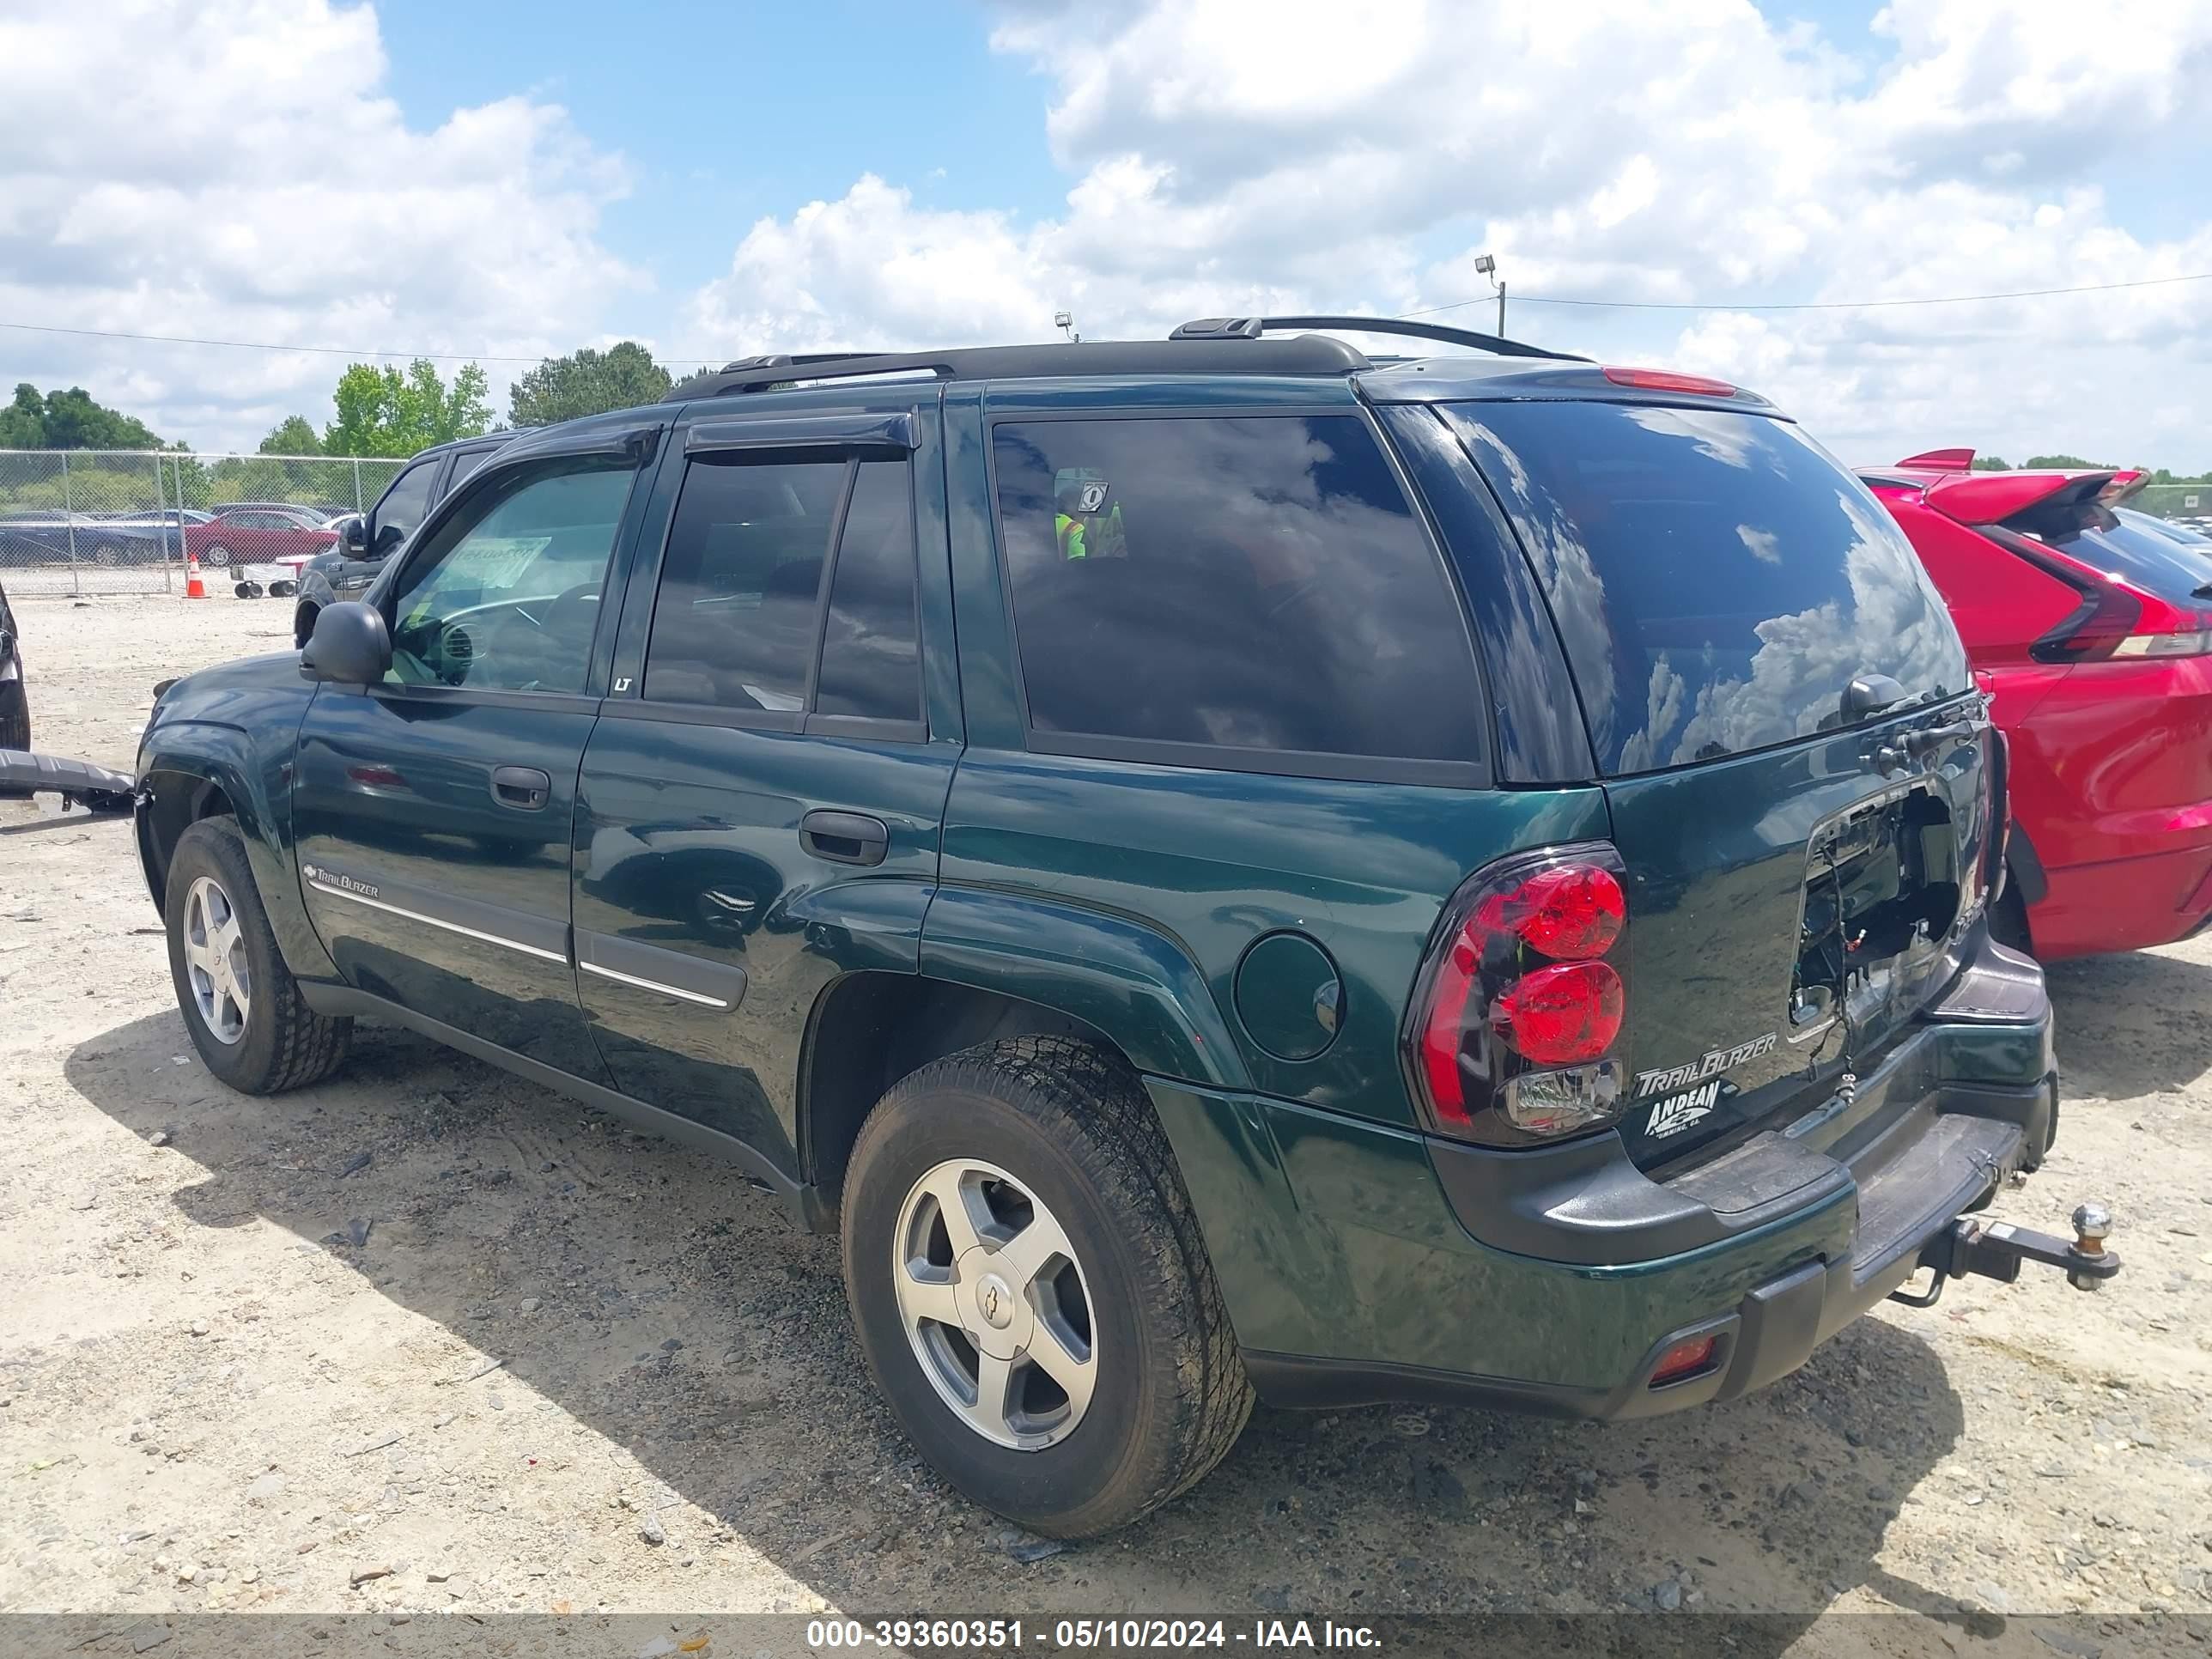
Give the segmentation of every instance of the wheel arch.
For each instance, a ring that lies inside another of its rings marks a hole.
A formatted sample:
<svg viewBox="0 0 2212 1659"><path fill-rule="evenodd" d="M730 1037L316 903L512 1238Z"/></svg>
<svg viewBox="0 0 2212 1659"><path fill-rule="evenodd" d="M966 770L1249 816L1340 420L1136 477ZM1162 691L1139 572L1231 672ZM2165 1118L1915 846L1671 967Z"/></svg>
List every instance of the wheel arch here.
<svg viewBox="0 0 2212 1659"><path fill-rule="evenodd" d="M143 802L137 815L136 830L142 867L157 910L165 907L169 866L178 842L191 824L216 816L230 817L238 824L260 897L289 969L301 980L335 978L337 971L306 916L288 844L289 813L266 793L270 781L254 762L246 732L236 727L193 720L175 720L154 728L138 769Z"/></svg>
<svg viewBox="0 0 2212 1659"><path fill-rule="evenodd" d="M1057 1035L1094 1042L1134 1073L1139 1069L1121 1047L1101 1029L1066 1011L1000 992L925 975L867 969L842 975L818 995L807 1023L799 1069L798 1152L803 1179L817 1200L805 1206L806 1219L817 1231L835 1231L848 1158L863 1122L878 1100L899 1080L937 1060L978 1044L1009 1036Z"/></svg>

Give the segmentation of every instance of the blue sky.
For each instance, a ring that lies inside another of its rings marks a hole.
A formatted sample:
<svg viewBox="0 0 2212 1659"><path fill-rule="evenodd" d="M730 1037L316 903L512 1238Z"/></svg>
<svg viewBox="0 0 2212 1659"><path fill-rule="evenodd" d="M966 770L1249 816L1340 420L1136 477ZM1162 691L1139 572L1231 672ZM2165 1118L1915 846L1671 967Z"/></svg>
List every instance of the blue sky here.
<svg viewBox="0 0 2212 1659"><path fill-rule="evenodd" d="M1054 166L1043 134L1051 84L1019 60L989 49L990 20L980 7L956 4L726 5L686 0L621 8L577 1L383 0L378 9L391 67L389 86L414 127L434 127L454 110L520 93L564 106L594 143L620 152L633 169L632 194L605 210L605 239L653 272L664 301L721 273L746 226L816 199L833 199L871 170L913 189L920 204L947 209L1009 209L1029 217L1056 213L1073 179ZM638 326L659 333L669 320L665 306L640 304ZM669 338L671 349L720 345Z"/></svg>

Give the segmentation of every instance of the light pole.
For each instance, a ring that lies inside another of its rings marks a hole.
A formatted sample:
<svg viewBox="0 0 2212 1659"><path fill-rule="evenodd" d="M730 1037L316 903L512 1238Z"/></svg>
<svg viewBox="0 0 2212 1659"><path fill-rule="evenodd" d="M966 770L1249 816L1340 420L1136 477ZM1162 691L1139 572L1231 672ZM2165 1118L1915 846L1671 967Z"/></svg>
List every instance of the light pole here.
<svg viewBox="0 0 2212 1659"><path fill-rule="evenodd" d="M1496 275L1497 261L1493 256L1485 254L1475 258L1474 267L1475 271L1490 278L1497 291L1498 305L1497 335L1502 338L1506 335L1506 283Z"/></svg>
<svg viewBox="0 0 2212 1659"><path fill-rule="evenodd" d="M1062 331L1065 337L1069 343L1080 343L1082 337L1073 326L1072 311L1063 309L1054 312L1054 325Z"/></svg>

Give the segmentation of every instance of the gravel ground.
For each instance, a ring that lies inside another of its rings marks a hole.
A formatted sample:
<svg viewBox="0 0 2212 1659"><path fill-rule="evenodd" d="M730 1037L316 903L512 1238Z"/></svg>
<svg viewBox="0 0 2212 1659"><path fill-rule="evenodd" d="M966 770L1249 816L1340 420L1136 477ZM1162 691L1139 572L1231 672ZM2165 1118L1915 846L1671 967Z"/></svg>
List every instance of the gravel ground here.
<svg viewBox="0 0 2212 1659"><path fill-rule="evenodd" d="M1445 1410L1257 1414L1230 1459L1193 1493L1123 1535L1063 1550L1021 1537L937 1481L903 1441L866 1382L844 1311L833 1243L801 1235L721 1164L623 1128L404 1032L367 1026L338 1079L268 1102L228 1093L190 1054L126 824L0 802L0 1095L9 1141L0 1189L0 1609L135 1615L225 1608L307 1613L799 1612L1328 1613L1742 1610L1775 1615L1758 1650L1856 1654L1891 1626L1849 1615L1905 1610L1923 1617L1894 1651L1998 1650L2031 1613L2085 1613L2033 1652L2203 1650L2208 1625L2139 1616L2212 1611L2212 941L2054 969L2068 1102L2057 1152L1996 1213L2056 1231L2081 1198L2110 1203L2129 1271L2095 1297L2039 1272L2011 1286L1969 1280L1929 1312L1885 1306L1770 1391L1727 1407L1614 1429ZM40 747L128 768L155 679L289 642L287 605L216 600L20 601Z"/></svg>

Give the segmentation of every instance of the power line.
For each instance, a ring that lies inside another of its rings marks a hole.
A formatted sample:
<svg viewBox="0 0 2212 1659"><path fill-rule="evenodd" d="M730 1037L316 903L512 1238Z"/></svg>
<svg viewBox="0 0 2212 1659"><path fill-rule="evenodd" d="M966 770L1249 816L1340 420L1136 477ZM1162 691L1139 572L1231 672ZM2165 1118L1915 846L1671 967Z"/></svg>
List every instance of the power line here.
<svg viewBox="0 0 2212 1659"><path fill-rule="evenodd" d="M1824 302L1662 302L1543 296L1516 292L1515 302L1584 307L1683 312L1737 311L1765 312L1802 312L1890 308L1970 303L2105 292L2212 280L2212 272L2158 278L1975 295ZM1494 295L1485 295L1401 314L1402 320L1494 301Z"/></svg>

